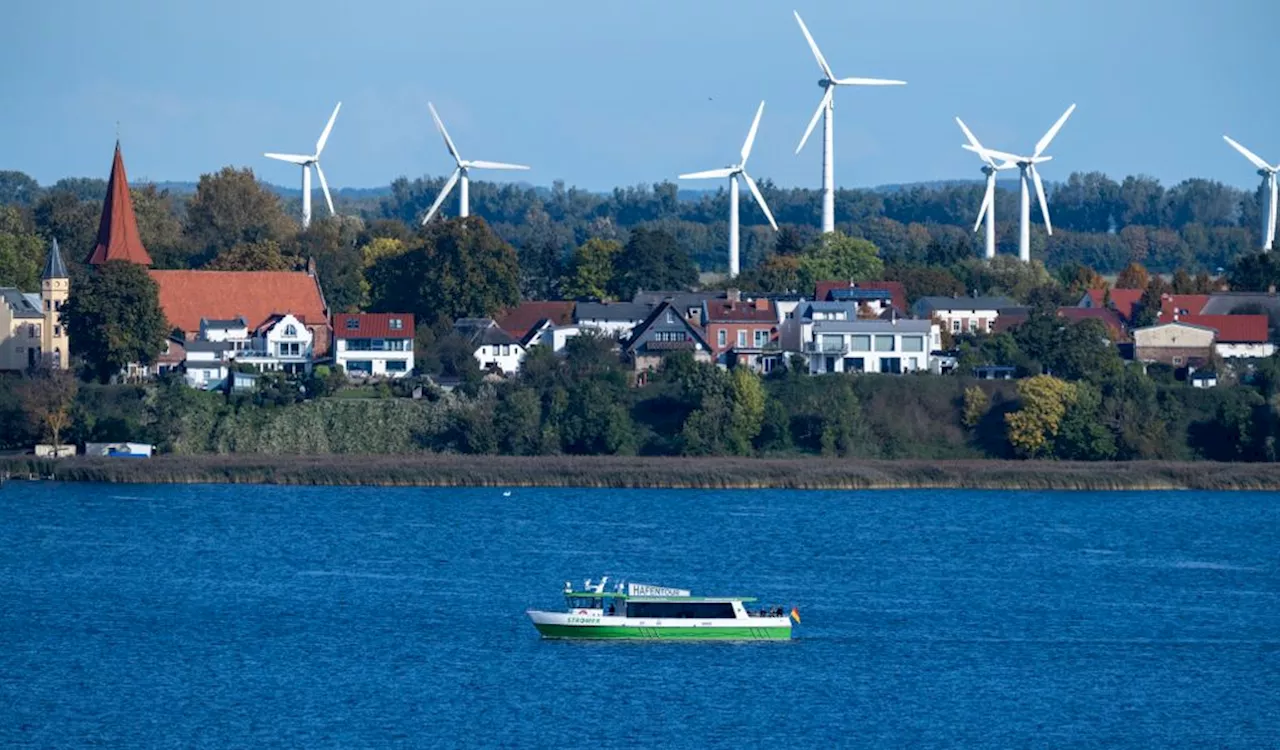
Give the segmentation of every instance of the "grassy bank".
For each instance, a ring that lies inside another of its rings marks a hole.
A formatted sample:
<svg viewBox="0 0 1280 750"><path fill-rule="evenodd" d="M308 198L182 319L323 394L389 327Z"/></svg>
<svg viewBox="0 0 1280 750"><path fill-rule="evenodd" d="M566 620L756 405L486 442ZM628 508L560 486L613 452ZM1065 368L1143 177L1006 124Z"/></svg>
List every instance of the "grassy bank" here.
<svg viewBox="0 0 1280 750"><path fill-rule="evenodd" d="M227 483L316 485L441 486L527 486L629 488L785 488L810 489L947 488L1049 490L1211 489L1216 490L1280 490L1280 465L1200 462L1071 462L858 460L810 458L782 459L738 458L534 457L454 455L413 455L273 456L240 454L216 456L163 456L150 459L73 458L56 461L26 457L0 458L0 477L51 477L64 481L130 483Z"/></svg>

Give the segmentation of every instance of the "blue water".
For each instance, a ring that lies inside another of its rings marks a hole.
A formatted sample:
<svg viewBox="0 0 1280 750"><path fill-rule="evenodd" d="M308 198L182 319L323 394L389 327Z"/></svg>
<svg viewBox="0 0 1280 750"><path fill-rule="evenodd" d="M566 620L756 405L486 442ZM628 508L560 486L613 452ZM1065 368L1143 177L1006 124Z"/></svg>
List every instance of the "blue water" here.
<svg viewBox="0 0 1280 750"><path fill-rule="evenodd" d="M303 747L784 747L1278 747L1280 739L1280 496L1272 494L1128 493L657 491L426 489L110 486L11 483L0 491L0 746ZM558 607L562 582L603 573L708 593L751 595L799 609L803 619L792 642L733 644L541 642L523 612L528 606Z"/></svg>

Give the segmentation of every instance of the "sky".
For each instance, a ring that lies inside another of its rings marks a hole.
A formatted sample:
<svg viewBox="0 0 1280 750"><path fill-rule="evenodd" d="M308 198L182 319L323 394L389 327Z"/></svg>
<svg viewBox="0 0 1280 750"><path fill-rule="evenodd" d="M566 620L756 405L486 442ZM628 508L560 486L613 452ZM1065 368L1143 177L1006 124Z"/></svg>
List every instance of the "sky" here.
<svg viewBox="0 0 1280 750"><path fill-rule="evenodd" d="M593 191L657 181L734 163L759 101L767 102L748 172L783 186L820 186L821 127L799 155L794 151L820 96L820 72L791 13L799 10L837 75L905 79L907 87L838 89L835 116L835 177L842 188L981 176L977 157L961 149L958 114L988 147L1026 153L1071 102L1079 106L1048 151L1056 160L1041 167L1047 181L1061 180L1074 171L1153 175L1168 184L1199 176L1253 189L1259 181L1252 166L1221 140L1227 133L1273 163L1280 162L1280 88L1276 82L1280 3L1271 0L910 0L682 0L529 2L525 0L228 0L189 4L156 0L18 0L5 12L9 32L0 52L0 169L20 169L46 185L66 176L106 177L118 131L131 180L190 181L226 165L249 166L262 178L281 185L299 181L298 167L263 159L262 151L310 152L336 102L344 104L321 161L332 187L375 187L400 176L445 175L453 166L430 120L426 102L435 102L464 158L529 163L531 172L491 174L547 186L556 180Z"/></svg>

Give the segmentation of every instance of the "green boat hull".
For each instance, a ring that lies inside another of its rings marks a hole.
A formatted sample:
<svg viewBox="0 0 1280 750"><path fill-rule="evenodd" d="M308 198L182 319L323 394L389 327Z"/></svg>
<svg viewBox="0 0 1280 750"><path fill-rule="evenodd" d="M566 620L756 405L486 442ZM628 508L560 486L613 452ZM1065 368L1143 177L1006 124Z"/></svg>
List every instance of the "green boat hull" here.
<svg viewBox="0 0 1280 750"><path fill-rule="evenodd" d="M662 627L572 626L548 624L534 624L544 638L590 640L621 639L640 640L766 640L791 639L791 627Z"/></svg>

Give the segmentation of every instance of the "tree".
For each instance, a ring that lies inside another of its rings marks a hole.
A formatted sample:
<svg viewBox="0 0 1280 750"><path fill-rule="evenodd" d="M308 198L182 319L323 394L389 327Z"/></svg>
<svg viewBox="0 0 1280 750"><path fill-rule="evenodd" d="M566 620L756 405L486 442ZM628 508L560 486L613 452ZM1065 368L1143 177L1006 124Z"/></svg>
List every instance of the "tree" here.
<svg viewBox="0 0 1280 750"><path fill-rule="evenodd" d="M802 288L801 275L801 260L793 255L783 255L777 254L769 257L762 263L744 273L739 283L742 288L765 293L780 293L797 292Z"/></svg>
<svg viewBox="0 0 1280 750"><path fill-rule="evenodd" d="M421 321L435 328L449 326L456 318L490 316L502 309L512 307L519 302L519 272L515 249L494 234L483 219L473 216L463 219L453 219L432 223L420 231L407 251L399 255L378 260L368 271L372 309L383 312L411 312Z"/></svg>
<svg viewBox="0 0 1280 750"><path fill-rule="evenodd" d="M962 424L971 429L976 428L988 411L990 404L990 399L984 391L977 386L970 386L964 390L962 417Z"/></svg>
<svg viewBox="0 0 1280 750"><path fill-rule="evenodd" d="M902 265L894 265L885 269L885 279L902 283L906 291L908 305L913 305L920 297L933 296L949 297L965 294L964 284L953 274L947 270L928 266Z"/></svg>
<svg viewBox="0 0 1280 750"><path fill-rule="evenodd" d="M617 299L631 299L639 289L686 289L697 281L697 270L687 253L681 248L672 235L664 231L640 227L633 230L623 252L614 259L614 273L607 288Z"/></svg>
<svg viewBox="0 0 1280 750"><path fill-rule="evenodd" d="M62 438L71 421L71 411L78 389L78 383L70 372L58 369L43 369L23 381L21 391L22 404L34 432L49 440L54 449L54 455L58 456Z"/></svg>
<svg viewBox="0 0 1280 750"><path fill-rule="evenodd" d="M259 242L238 244L218 254L205 268L209 270L236 271L286 271L295 269L294 261L284 256L278 243L272 240L266 240Z"/></svg>
<svg viewBox="0 0 1280 750"><path fill-rule="evenodd" d="M1171 289L1174 294L1193 294L1197 293L1197 286L1195 281L1185 269L1178 268L1174 274L1171 283Z"/></svg>
<svg viewBox="0 0 1280 750"><path fill-rule="evenodd" d="M733 370L731 380L732 405L729 436L731 450L738 455L745 455L750 453L753 443L760 434L764 418L766 396L759 376L749 369L740 367Z"/></svg>
<svg viewBox="0 0 1280 750"><path fill-rule="evenodd" d="M614 259L622 249L622 244L615 240L592 238L574 250L570 259L566 277L562 284L562 292L565 297L571 299L604 299L607 295L607 288L613 276Z"/></svg>
<svg viewBox="0 0 1280 750"><path fill-rule="evenodd" d="M541 441L541 409L537 394L529 389L511 388L504 393L494 411L494 428L497 433L501 452L507 455L532 455L539 452Z"/></svg>
<svg viewBox="0 0 1280 750"><path fill-rule="evenodd" d="M172 196L168 190L158 190L154 184L129 189L138 226L139 236L157 268L188 268L190 248L183 234L183 228Z"/></svg>
<svg viewBox="0 0 1280 750"><path fill-rule="evenodd" d="M1162 305L1163 296L1169 292L1169 287L1160 276L1153 276L1146 287L1133 315L1135 327L1144 327L1152 325L1157 321Z"/></svg>
<svg viewBox="0 0 1280 750"><path fill-rule="evenodd" d="M43 242L19 210L12 206L0 206L0 287L14 287L21 290L33 290L39 288L41 267L45 251Z"/></svg>
<svg viewBox="0 0 1280 750"><path fill-rule="evenodd" d="M803 288L811 288L820 280L862 281L882 278L885 266L878 256L879 250L873 243L860 238L852 238L837 231L824 234L817 243L803 254L801 260L801 279Z"/></svg>
<svg viewBox="0 0 1280 750"><path fill-rule="evenodd" d="M46 243L58 239L65 260L74 263L86 259L95 246L101 211L101 202L82 201L73 194L62 190L51 190L42 195L33 208L33 218L38 231Z"/></svg>
<svg viewBox="0 0 1280 750"><path fill-rule="evenodd" d="M158 287L142 266L126 261L111 261L98 267L96 272L87 275L62 308L62 317L70 339L72 350L84 358L90 374L104 382L117 375L130 363L151 364L164 351L167 336L171 329L158 302Z"/></svg>
<svg viewBox="0 0 1280 750"><path fill-rule="evenodd" d="M1146 289L1150 280L1150 275L1145 267L1136 262L1132 262L1123 269L1117 277L1115 288L1120 289Z"/></svg>
<svg viewBox="0 0 1280 750"><path fill-rule="evenodd" d="M297 235L295 248L290 253L299 258L313 259L328 304L334 310L351 312L357 310L365 293L363 255L356 245L357 237L364 227L359 219L352 217L327 217L313 221L309 227Z"/></svg>
<svg viewBox="0 0 1280 750"><path fill-rule="evenodd" d="M1058 434L1068 407L1076 398L1075 388L1072 384L1049 375L1040 375L1019 382L1018 389L1021 405L1019 409L1006 415L1009 441L1017 454L1029 458L1048 454Z"/></svg>
<svg viewBox="0 0 1280 750"><path fill-rule="evenodd" d="M1280 266L1274 258L1274 253L1266 252L1256 252L1238 258L1232 266L1228 275L1230 287L1235 291L1266 291L1280 281Z"/></svg>
<svg viewBox="0 0 1280 750"><path fill-rule="evenodd" d="M194 250L206 259L236 245L271 240L281 242L294 233L296 225L284 213L278 196L257 181L252 170L226 167L216 173L202 175L187 210L185 233Z"/></svg>
<svg viewBox="0 0 1280 750"><path fill-rule="evenodd" d="M33 178L23 172L0 170L0 205L30 206L37 200L41 191L38 182Z"/></svg>

